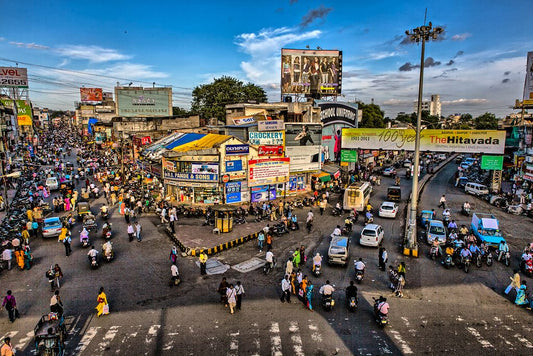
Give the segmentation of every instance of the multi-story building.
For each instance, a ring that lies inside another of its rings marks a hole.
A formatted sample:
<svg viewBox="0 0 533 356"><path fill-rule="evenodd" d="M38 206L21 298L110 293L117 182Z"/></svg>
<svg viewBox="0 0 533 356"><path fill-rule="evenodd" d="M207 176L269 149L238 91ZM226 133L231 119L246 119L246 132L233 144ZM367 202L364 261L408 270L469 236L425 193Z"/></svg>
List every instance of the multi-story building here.
<svg viewBox="0 0 533 356"><path fill-rule="evenodd" d="M421 108L422 111L428 111L432 116L436 116L440 117L441 115L441 106L440 95L434 94L431 97L430 101L422 101ZM414 101L414 111L415 113L418 109L418 101Z"/></svg>

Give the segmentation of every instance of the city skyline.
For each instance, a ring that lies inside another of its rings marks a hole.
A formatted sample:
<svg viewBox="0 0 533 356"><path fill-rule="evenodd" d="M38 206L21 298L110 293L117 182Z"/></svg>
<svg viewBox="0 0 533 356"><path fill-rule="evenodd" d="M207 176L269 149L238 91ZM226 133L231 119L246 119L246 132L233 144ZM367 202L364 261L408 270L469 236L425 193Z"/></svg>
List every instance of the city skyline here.
<svg viewBox="0 0 533 356"><path fill-rule="evenodd" d="M259 1L252 4L233 1L186 4L166 2L156 6L137 1L107 3L95 1L89 6L62 1L50 2L27 1L3 4L6 15L0 34L0 66L28 67L30 98L37 106L55 109L74 109L74 101L79 101L79 87L101 87L110 92L116 84L151 87L154 82L159 86L173 86L173 106L190 108L192 88L226 75L264 87L270 102L280 101L281 48L304 49L308 47L343 51L342 93L338 101L375 101L391 119L399 112L411 112L417 95L420 54L420 46L409 42L404 32L424 24L424 10L428 8L427 20L446 30L439 40L428 43L426 47L424 101L434 94L440 95L443 115L468 112L475 116L491 111L500 117L512 112L513 100L522 98L526 68L527 52L533 50L533 40L528 37L526 29L527 16L533 9L533 4L521 1L499 2L464 1L399 3L390 1L375 3L285 0L271 2Z"/></svg>

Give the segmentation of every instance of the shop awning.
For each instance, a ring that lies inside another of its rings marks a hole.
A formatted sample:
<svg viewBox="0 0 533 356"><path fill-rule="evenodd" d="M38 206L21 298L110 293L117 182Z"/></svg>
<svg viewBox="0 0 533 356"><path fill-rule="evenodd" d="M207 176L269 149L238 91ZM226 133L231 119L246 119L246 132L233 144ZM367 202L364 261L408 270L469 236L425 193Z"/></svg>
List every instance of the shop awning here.
<svg viewBox="0 0 533 356"><path fill-rule="evenodd" d="M207 134L201 138L191 142L172 148L172 151L179 152L185 152L193 150L200 150L213 148L216 145L226 141L233 136L213 134Z"/></svg>
<svg viewBox="0 0 533 356"><path fill-rule="evenodd" d="M320 172L322 173L316 173L312 175L312 177L317 178L322 182L327 182L331 180L331 176L330 174L325 172Z"/></svg>
<svg viewBox="0 0 533 356"><path fill-rule="evenodd" d="M206 136L205 134L193 133L186 133L177 139L166 145L165 148L168 150L172 150L175 148L188 143L196 141Z"/></svg>

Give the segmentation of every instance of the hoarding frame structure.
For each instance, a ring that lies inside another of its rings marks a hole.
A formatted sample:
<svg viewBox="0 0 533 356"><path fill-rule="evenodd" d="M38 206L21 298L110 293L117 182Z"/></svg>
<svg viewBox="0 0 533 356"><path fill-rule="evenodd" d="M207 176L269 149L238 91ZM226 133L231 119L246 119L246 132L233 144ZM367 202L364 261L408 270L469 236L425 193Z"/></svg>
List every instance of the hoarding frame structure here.
<svg viewBox="0 0 533 356"><path fill-rule="evenodd" d="M256 159L248 161L248 186L267 185L287 182L289 180L290 158L270 158L266 159Z"/></svg>
<svg viewBox="0 0 533 356"><path fill-rule="evenodd" d="M529 100L533 100L533 52L528 52L527 57L526 77L525 80L523 98L524 101Z"/></svg>
<svg viewBox="0 0 533 356"><path fill-rule="evenodd" d="M102 103L103 99L103 89L101 88L80 88L80 99L82 103L98 104Z"/></svg>
<svg viewBox="0 0 533 356"><path fill-rule="evenodd" d="M342 51L336 50L293 49L281 48L281 94L303 94L340 95L342 90Z"/></svg>
<svg viewBox="0 0 533 356"><path fill-rule="evenodd" d="M27 68L13 67L0 67L0 87L7 88L28 88L28 83Z"/></svg>
<svg viewBox="0 0 533 356"><path fill-rule="evenodd" d="M172 88L163 87L153 88L131 88L115 87L116 110L117 116L126 117L157 117L172 116Z"/></svg>
<svg viewBox="0 0 533 356"><path fill-rule="evenodd" d="M464 152L469 153L473 152L489 154L503 154L505 146L505 131L501 130L441 130L425 129L420 132L420 151L449 152ZM366 128L350 129L344 128L342 131L341 145L342 149L400 150L414 151L416 132L411 129L376 129Z"/></svg>
<svg viewBox="0 0 533 356"><path fill-rule="evenodd" d="M15 100L16 110L17 122L19 126L32 126L32 120L33 114L32 110L31 103L30 101L20 100Z"/></svg>

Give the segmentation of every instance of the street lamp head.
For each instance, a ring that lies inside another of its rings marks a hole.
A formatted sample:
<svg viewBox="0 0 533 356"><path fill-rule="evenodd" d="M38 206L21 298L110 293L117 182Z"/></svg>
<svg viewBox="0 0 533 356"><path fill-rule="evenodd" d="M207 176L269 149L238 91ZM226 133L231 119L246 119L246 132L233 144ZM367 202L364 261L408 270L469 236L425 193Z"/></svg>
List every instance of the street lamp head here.
<svg viewBox="0 0 533 356"><path fill-rule="evenodd" d="M15 171L17 172L13 172L9 174L5 175L5 177L18 178L21 176L21 171Z"/></svg>

